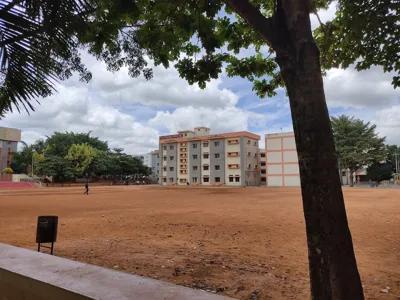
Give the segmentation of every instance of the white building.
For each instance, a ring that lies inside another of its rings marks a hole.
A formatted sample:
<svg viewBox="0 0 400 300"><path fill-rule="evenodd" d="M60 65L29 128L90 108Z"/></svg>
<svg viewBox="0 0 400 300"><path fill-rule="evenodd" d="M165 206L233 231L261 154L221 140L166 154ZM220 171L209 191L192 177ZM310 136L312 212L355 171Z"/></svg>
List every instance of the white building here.
<svg viewBox="0 0 400 300"><path fill-rule="evenodd" d="M284 186L289 187L296 186L300 186L300 177L297 153L294 135L294 132L283 132L285 133L265 134L266 174L266 186Z"/></svg>

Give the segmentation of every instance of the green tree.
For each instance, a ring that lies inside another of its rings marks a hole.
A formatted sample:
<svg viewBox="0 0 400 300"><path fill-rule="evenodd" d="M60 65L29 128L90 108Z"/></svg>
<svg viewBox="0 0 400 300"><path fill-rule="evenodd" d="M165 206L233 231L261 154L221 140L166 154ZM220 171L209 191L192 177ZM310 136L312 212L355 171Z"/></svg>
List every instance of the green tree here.
<svg viewBox="0 0 400 300"><path fill-rule="evenodd" d="M400 172L400 147L396 145L387 145L387 153L388 153L386 161L390 163L392 166L392 171L395 172L397 171ZM396 166L396 161L397 163L397 169Z"/></svg>
<svg viewBox="0 0 400 300"><path fill-rule="evenodd" d="M367 177L372 180L376 181L376 185L377 187L380 183L382 181L391 179L393 175L392 169L392 165L389 163L381 163L377 162L370 165L367 169Z"/></svg>
<svg viewBox="0 0 400 300"><path fill-rule="evenodd" d="M322 65L326 70L333 67L340 68L338 67L346 68L354 64L357 70L365 70L375 65L383 67L384 71L394 73L392 84L396 87L400 87L400 43L398 42L400 34L400 6L398 1L374 0L375 1L359 0L352 1L338 0L338 11L334 19L319 27L316 31L316 40L321 52L321 59Z"/></svg>
<svg viewBox="0 0 400 300"><path fill-rule="evenodd" d="M372 125L368 122L366 123L362 120L343 115L331 118L332 122L333 135L335 140L336 150L338 154L341 168L349 168L351 175L360 168L364 166L368 166L378 161L385 160L387 152L384 142L386 138L378 138L376 131L376 125ZM353 187L353 176L350 176L350 181L349 185Z"/></svg>
<svg viewBox="0 0 400 300"><path fill-rule="evenodd" d="M32 163L33 150L32 145L28 146L25 142L21 141L23 145L21 150L13 153L12 158L11 167L14 171L14 172L18 174L23 173L27 174L28 172L28 168Z"/></svg>
<svg viewBox="0 0 400 300"><path fill-rule="evenodd" d="M68 155L68 152L72 145L86 144L90 146L95 149L102 151L107 151L109 150L107 142L102 141L97 138L99 137L94 137L90 136L91 132L87 133L80 133L68 132L62 133L56 132L45 140L45 144L48 148L45 152L49 155L56 155L64 157L64 156Z"/></svg>
<svg viewBox="0 0 400 300"><path fill-rule="evenodd" d="M13 174L13 170L12 169L7 167L8 168L4 168L2 172L2 173L7 174Z"/></svg>
<svg viewBox="0 0 400 300"><path fill-rule="evenodd" d="M37 162L35 169L35 174L42 176L53 176L53 182L59 182L63 183L68 180L74 177L74 173L75 171L70 162L67 158L56 156L47 156Z"/></svg>
<svg viewBox="0 0 400 300"><path fill-rule="evenodd" d="M79 177L84 176L87 172L92 161L95 155L95 151L92 147L87 144L73 144L69 150L68 152L68 156L67 157L74 169L75 175Z"/></svg>

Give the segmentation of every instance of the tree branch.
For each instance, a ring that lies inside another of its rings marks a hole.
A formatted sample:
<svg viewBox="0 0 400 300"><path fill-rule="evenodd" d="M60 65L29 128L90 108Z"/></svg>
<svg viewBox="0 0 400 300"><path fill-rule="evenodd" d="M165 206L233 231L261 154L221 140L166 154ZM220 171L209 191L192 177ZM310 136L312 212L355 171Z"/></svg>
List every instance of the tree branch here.
<svg viewBox="0 0 400 300"><path fill-rule="evenodd" d="M273 19L272 17L268 18L262 15L260 11L256 8L247 0L223 0L228 6L245 20L249 26L253 28L269 46L273 48L277 43L277 37Z"/></svg>
<svg viewBox="0 0 400 300"><path fill-rule="evenodd" d="M316 16L319 23L322 29L325 34L326 39L328 35L325 27L325 24L323 23L322 22L319 16L319 15L316 10L313 10L312 13Z"/></svg>

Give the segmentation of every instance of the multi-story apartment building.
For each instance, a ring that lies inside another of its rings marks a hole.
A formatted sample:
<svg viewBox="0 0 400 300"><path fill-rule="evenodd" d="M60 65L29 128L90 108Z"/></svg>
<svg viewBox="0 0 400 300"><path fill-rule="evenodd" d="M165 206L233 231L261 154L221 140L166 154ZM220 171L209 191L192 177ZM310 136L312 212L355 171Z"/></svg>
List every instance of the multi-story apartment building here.
<svg viewBox="0 0 400 300"><path fill-rule="evenodd" d="M0 127L0 173L5 167L10 167L12 160L12 153L17 151L17 148L18 142L22 141L21 140L21 130L12 128Z"/></svg>
<svg viewBox="0 0 400 300"><path fill-rule="evenodd" d="M260 136L245 131L219 134L210 134L210 129L206 127L198 127L193 130L189 130L179 131L176 135L161 136L159 143L160 171L159 181L161 185L220 185L239 186L260 185L260 163L259 144Z"/></svg>

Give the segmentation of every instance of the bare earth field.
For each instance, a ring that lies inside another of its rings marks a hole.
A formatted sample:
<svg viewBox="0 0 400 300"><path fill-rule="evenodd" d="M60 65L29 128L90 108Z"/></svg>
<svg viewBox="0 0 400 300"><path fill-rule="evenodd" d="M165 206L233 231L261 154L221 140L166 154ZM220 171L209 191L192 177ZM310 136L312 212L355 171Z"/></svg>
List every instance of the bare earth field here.
<svg viewBox="0 0 400 300"><path fill-rule="evenodd" d="M309 297L309 286L305 228L299 189L269 188L173 188L151 187L92 187L89 196L83 195L83 188L46 188L15 191L0 190L0 242L36 250L35 238L37 215L59 215L59 234L55 249L55 255L191 287L203 289L241 299L305 299ZM396 299L400 294L400 190L380 189L344 189L346 205L359 268L367 299ZM380 293L387 285L391 288L388 294Z"/></svg>

